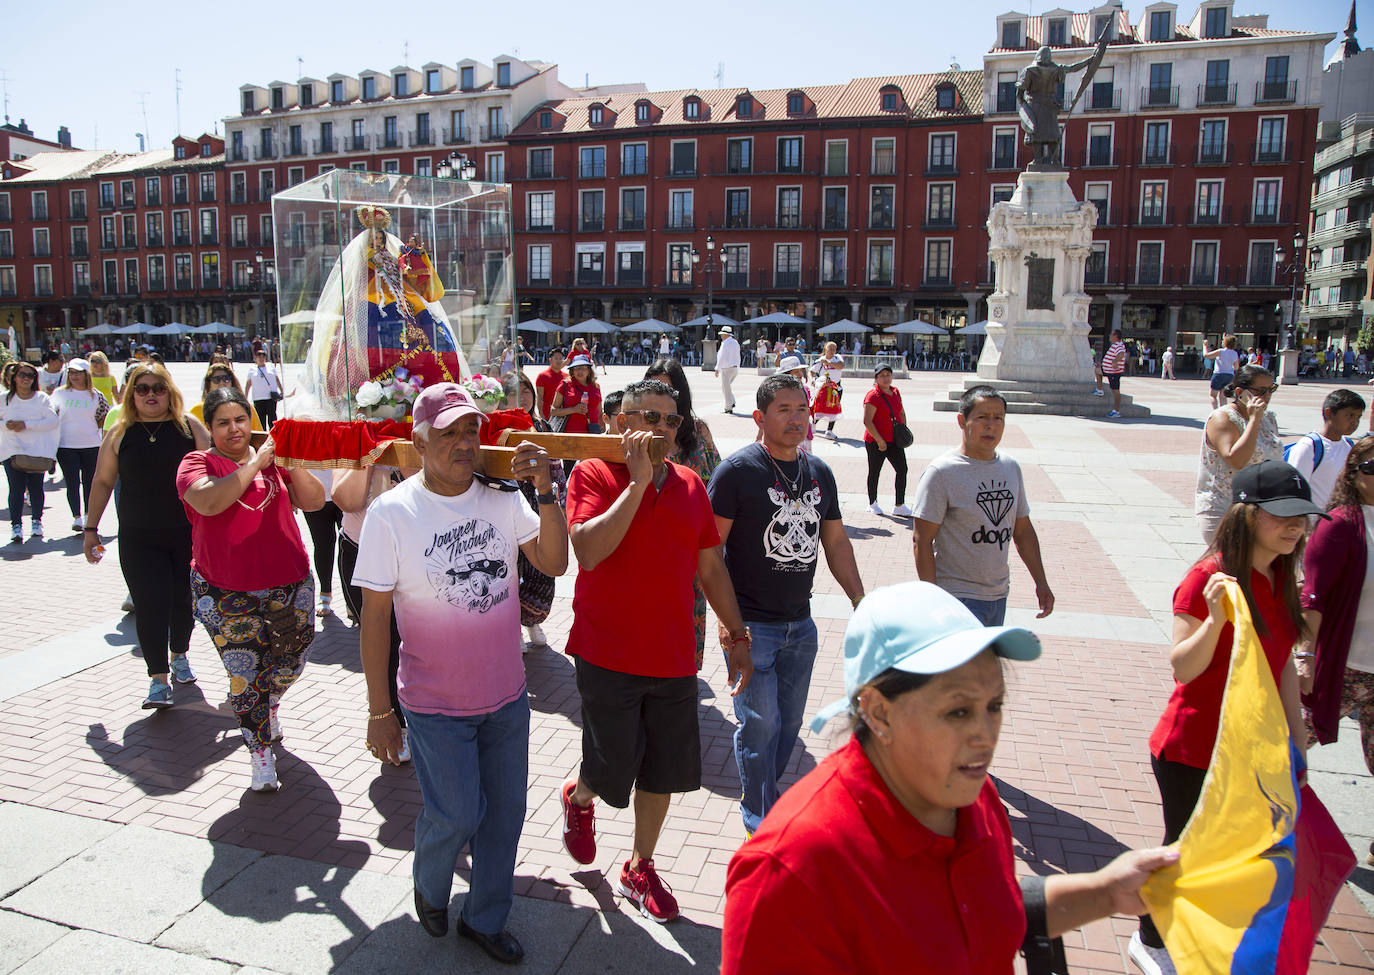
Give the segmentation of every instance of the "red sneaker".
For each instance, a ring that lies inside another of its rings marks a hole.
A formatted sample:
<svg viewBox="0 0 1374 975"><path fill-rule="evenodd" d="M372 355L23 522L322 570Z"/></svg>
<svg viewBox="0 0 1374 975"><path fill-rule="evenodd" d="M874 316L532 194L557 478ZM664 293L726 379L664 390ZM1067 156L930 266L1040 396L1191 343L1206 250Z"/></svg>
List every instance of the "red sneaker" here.
<svg viewBox="0 0 1374 975"><path fill-rule="evenodd" d="M596 858L596 848L593 803L583 808L572 801L572 796L576 786L576 779L565 783L561 791L561 799L564 816L563 839L565 847L574 860L581 864L591 864Z"/></svg>
<svg viewBox="0 0 1374 975"><path fill-rule="evenodd" d="M679 911L677 902L671 891L657 875L652 859L642 859L637 869L632 868L630 861L626 861L622 870L618 892L636 903L642 915L660 923L668 922L678 917Z"/></svg>

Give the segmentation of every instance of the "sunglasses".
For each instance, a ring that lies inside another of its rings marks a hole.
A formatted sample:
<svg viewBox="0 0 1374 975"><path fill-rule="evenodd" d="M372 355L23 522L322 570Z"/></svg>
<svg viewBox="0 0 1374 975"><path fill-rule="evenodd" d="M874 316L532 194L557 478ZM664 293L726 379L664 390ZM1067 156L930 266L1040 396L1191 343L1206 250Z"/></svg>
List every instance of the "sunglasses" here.
<svg viewBox="0 0 1374 975"><path fill-rule="evenodd" d="M1357 469L1359 473L1367 475L1374 475L1374 459L1361 461L1357 465Z"/></svg>
<svg viewBox="0 0 1374 975"><path fill-rule="evenodd" d="M657 426L661 422L665 422L670 429L677 429L683 421L683 416L675 413L664 414L654 410L631 410L623 412L627 415L636 415L641 417L648 426Z"/></svg>
<svg viewBox="0 0 1374 975"><path fill-rule="evenodd" d="M1243 387L1255 395L1260 397L1271 396L1277 392L1279 387L1276 385L1272 385L1265 387Z"/></svg>
<svg viewBox="0 0 1374 975"><path fill-rule="evenodd" d="M33 382L38 382L38 375L36 372L26 371L19 371L15 373L15 378L26 378Z"/></svg>
<svg viewBox="0 0 1374 975"><path fill-rule="evenodd" d="M230 384L234 381L230 375L222 373L216 373L210 377L209 381L213 384Z"/></svg>
<svg viewBox="0 0 1374 975"><path fill-rule="evenodd" d="M160 396L168 393L168 388L166 384L162 383L151 385L139 383L133 387L133 392L138 396Z"/></svg>

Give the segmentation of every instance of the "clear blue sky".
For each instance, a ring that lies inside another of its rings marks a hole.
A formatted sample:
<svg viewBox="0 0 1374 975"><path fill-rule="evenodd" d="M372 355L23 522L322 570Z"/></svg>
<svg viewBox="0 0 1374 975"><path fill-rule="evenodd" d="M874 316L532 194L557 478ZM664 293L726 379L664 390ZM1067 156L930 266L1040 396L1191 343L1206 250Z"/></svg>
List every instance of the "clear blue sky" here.
<svg viewBox="0 0 1374 975"><path fill-rule="evenodd" d="M862 5L824 0L753 3L713 0L692 4L601 5L579 8L546 0L491 4L436 5L388 0L340 0L333 4L169 5L136 0L116 4L74 0L50 8L40 3L10 3L4 14L5 33L13 40L0 55L11 123L23 117L38 136L53 139L59 125L68 125L78 147L137 150L136 132L147 131L150 147L167 146L176 130L175 69L181 70L180 129L196 136L236 110L238 87L245 82L294 81L301 73L320 78L335 72L389 69L402 63L407 42L410 66L507 54L559 64L561 80L569 84L643 81L651 90L713 86L718 63L724 62L725 85L760 89L837 83L856 77L942 70L955 60L964 68L977 68L994 39L996 15L1009 10L1090 9L1088 4L1019 0ZM1348 0L1237 0L1236 13L1269 12L1270 26L1341 34L1350 7ZM1374 2L1366 1L1363 45L1374 46ZM1132 0L1127 7L1135 20L1147 0ZM1184 0L1179 15L1192 16L1196 0Z"/></svg>

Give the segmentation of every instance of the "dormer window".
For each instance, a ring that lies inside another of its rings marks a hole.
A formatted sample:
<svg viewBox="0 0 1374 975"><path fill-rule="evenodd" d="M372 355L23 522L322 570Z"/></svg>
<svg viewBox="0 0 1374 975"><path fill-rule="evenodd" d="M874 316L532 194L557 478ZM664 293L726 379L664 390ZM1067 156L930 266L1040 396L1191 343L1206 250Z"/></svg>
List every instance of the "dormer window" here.
<svg viewBox="0 0 1374 975"><path fill-rule="evenodd" d="M330 84L330 101L334 103L341 103L345 101L345 96L344 94L345 88L343 80L333 80Z"/></svg>
<svg viewBox="0 0 1374 975"><path fill-rule="evenodd" d="M426 92L432 94L440 92L441 82L441 77L439 69L427 69L425 75L425 79Z"/></svg>
<svg viewBox="0 0 1374 975"><path fill-rule="evenodd" d="M800 91L791 91L787 97L787 110L789 115L802 115L805 111L805 95Z"/></svg>
<svg viewBox="0 0 1374 975"><path fill-rule="evenodd" d="M475 87L474 80L474 68L471 66L465 66L460 69L460 86L462 90L471 90Z"/></svg>
<svg viewBox="0 0 1374 975"><path fill-rule="evenodd" d="M750 118L753 113L753 99L749 94L738 96L736 106L736 116L742 118Z"/></svg>
<svg viewBox="0 0 1374 975"><path fill-rule="evenodd" d="M1067 39L1068 35L1067 22L1064 18L1057 18L1047 21L1046 43L1051 46L1064 46L1068 43Z"/></svg>
<svg viewBox="0 0 1374 975"><path fill-rule="evenodd" d="M642 101L635 104L636 122L641 123L646 123L650 121L650 102Z"/></svg>
<svg viewBox="0 0 1374 975"><path fill-rule="evenodd" d="M213 156L213 145L207 142L201 144L201 155L203 158Z"/></svg>
<svg viewBox="0 0 1374 975"><path fill-rule="evenodd" d="M362 78L362 98L365 100L371 100L376 98L376 78L372 76L367 76Z"/></svg>
<svg viewBox="0 0 1374 975"><path fill-rule="evenodd" d="M1094 42L1105 30L1108 42L1116 40L1115 25L1114 15L1110 14L1097 15L1094 19L1093 38Z"/></svg>
<svg viewBox="0 0 1374 975"><path fill-rule="evenodd" d="M271 89L271 106L273 110L281 110L284 106L284 92L283 88L278 86Z"/></svg>
<svg viewBox="0 0 1374 975"><path fill-rule="evenodd" d="M1223 7L1206 8L1204 24L1204 38L1223 38L1229 36L1227 9Z"/></svg>
<svg viewBox="0 0 1374 975"><path fill-rule="evenodd" d="M541 111L539 115L539 129L550 129L553 125L553 113L550 111Z"/></svg>
<svg viewBox="0 0 1374 975"><path fill-rule="evenodd" d="M408 80L408 75L404 73L396 73L393 77L393 94L398 97L409 95Z"/></svg>
<svg viewBox="0 0 1374 975"><path fill-rule="evenodd" d="M313 86L309 84L304 84L299 86L299 100L301 107L311 107L313 104Z"/></svg>
<svg viewBox="0 0 1374 975"><path fill-rule="evenodd" d="M1002 31L1001 45L1002 49L1019 50L1022 46L1022 25L1020 20L1007 21L1002 24Z"/></svg>
<svg viewBox="0 0 1374 975"><path fill-rule="evenodd" d="M1172 12L1168 10L1150 12L1149 40L1158 42L1169 41L1173 40L1174 35L1172 17Z"/></svg>
<svg viewBox="0 0 1374 975"><path fill-rule="evenodd" d="M255 94L252 90L242 92L242 113L247 114L252 113L256 111L255 102Z"/></svg>
<svg viewBox="0 0 1374 975"><path fill-rule="evenodd" d="M684 100L684 117L690 120L694 120L700 118L700 99L694 97Z"/></svg>
<svg viewBox="0 0 1374 975"><path fill-rule="evenodd" d="M504 62L496 65L497 86L503 88L507 88L511 86L511 66L509 62Z"/></svg>
<svg viewBox="0 0 1374 975"><path fill-rule="evenodd" d="M936 109L947 111L954 110L956 106L956 90L953 84L947 83L943 83L937 87L936 94Z"/></svg>
<svg viewBox="0 0 1374 975"><path fill-rule="evenodd" d="M881 110L889 112L897 111L899 105L898 94L896 90L888 90L882 92L880 97L881 101Z"/></svg>
<svg viewBox="0 0 1374 975"><path fill-rule="evenodd" d="M603 123L604 119L604 111L602 106L598 105L590 106L589 113L589 120L591 125L599 125Z"/></svg>
<svg viewBox="0 0 1374 975"><path fill-rule="evenodd" d="M181 160L186 158L186 149L184 145L177 144L174 148L174 159Z"/></svg>

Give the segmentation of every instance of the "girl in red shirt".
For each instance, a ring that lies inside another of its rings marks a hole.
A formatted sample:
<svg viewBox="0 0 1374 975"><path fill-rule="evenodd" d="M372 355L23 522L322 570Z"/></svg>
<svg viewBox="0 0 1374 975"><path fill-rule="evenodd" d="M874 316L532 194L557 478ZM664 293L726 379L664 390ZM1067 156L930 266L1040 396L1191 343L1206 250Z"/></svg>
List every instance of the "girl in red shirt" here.
<svg viewBox="0 0 1374 975"><path fill-rule="evenodd" d="M595 381L593 364L588 356L579 355L570 360L568 368L569 378L563 381L554 395L549 412L549 420L563 416L565 420L562 432L573 433L601 433L600 422L601 392Z"/></svg>
<svg viewBox="0 0 1374 975"><path fill-rule="evenodd" d="M1232 482L1232 504L1222 520L1211 548L1188 572L1173 595L1174 625L1170 662L1176 683L1164 712L1150 738L1152 766L1162 800L1166 846L1179 838L1198 800L1216 740L1229 667L1234 628L1225 615L1224 584L1234 579L1245 595L1257 633L1282 698L1291 736L1303 754L1307 738L1300 710L1297 673L1290 654L1304 628L1295 573L1311 514L1326 516L1310 501L1310 488L1295 468L1280 461L1265 461L1236 472ZM1128 953L1147 975L1175 970L1151 917L1143 916Z"/></svg>
<svg viewBox="0 0 1374 975"><path fill-rule="evenodd" d="M905 493L908 468L903 446L895 442L894 427L896 423L906 423L900 392L892 385L893 373L891 365L880 364L876 367L874 387L864 396L864 441L868 462L867 487L870 509L875 514L882 515L883 511L877 500L878 484L884 461L890 463L895 473L895 506L892 513L897 517L912 517L912 510L905 505Z"/></svg>

